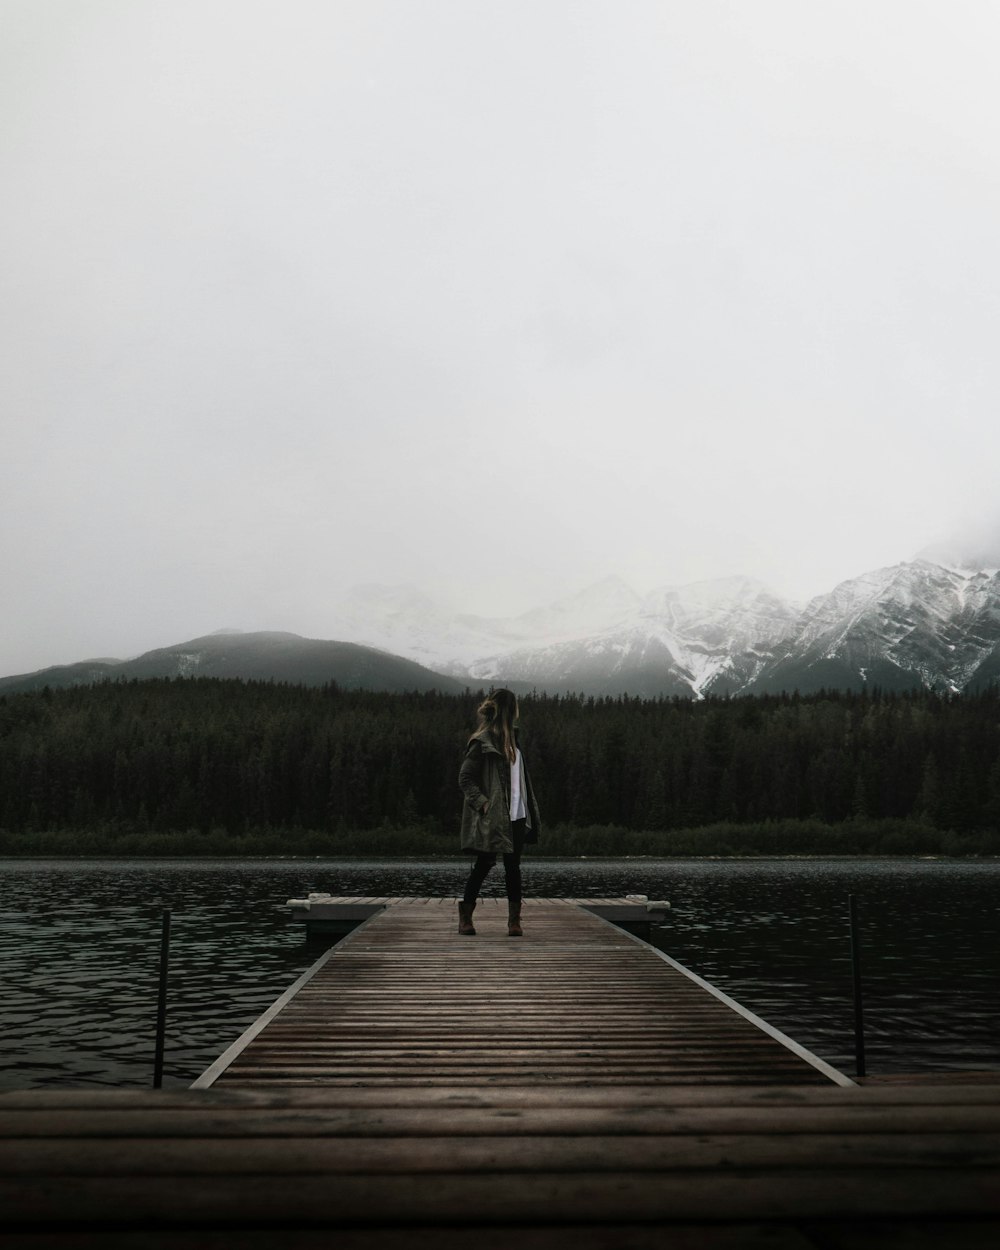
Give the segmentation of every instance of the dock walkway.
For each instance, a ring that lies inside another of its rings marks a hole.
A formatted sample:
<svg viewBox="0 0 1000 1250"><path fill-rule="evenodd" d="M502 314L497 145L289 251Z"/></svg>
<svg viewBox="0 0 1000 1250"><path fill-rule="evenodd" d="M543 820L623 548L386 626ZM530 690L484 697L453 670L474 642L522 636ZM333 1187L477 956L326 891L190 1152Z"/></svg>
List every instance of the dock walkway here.
<svg viewBox="0 0 1000 1250"><path fill-rule="evenodd" d="M941 1250L993 1250L1000 1242L1000 1084L857 1087L651 948L580 907L534 901L525 907L525 938L507 938L503 908L488 901L476 911L478 937L459 937L452 903L372 900L381 909L317 962L189 1091L52 1090L0 1095L0 1210L6 1223L4 1250L272 1250L511 1250Z"/></svg>
<svg viewBox="0 0 1000 1250"><path fill-rule="evenodd" d="M529 900L524 906L525 939L507 937L505 908L488 899L476 909L477 937L458 936L454 900L406 899L387 905L330 951L197 1082L196 1086L406 1085L671 1084L696 1083L820 1084L850 1081L653 949L585 908L558 900Z"/></svg>

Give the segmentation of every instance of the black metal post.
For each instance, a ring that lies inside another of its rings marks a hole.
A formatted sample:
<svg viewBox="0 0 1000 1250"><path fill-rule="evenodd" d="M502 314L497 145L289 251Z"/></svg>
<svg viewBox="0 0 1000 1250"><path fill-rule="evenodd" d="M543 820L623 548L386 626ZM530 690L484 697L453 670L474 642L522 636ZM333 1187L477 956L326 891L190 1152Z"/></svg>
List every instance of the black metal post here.
<svg viewBox="0 0 1000 1250"><path fill-rule="evenodd" d="M166 1016L170 929L171 913L169 909L162 911L161 949L159 977L159 985L153 1087L159 1089L162 1085Z"/></svg>
<svg viewBox="0 0 1000 1250"><path fill-rule="evenodd" d="M863 1003L861 969L861 954L857 920L857 910L855 897L852 893L849 897L849 916L854 1008L854 1020L856 1075L861 1078L866 1075Z"/></svg>

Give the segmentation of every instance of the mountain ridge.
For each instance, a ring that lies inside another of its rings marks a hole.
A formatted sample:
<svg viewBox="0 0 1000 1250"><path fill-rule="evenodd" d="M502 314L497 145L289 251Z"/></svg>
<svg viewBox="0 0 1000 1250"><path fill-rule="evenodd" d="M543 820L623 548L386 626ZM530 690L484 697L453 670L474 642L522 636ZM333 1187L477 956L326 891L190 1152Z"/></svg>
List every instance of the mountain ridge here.
<svg viewBox="0 0 1000 1250"><path fill-rule="evenodd" d="M409 659L352 642L312 639L284 631L235 632L227 629L166 647L153 649L129 660L108 662L83 661L77 664L57 665L26 674L0 678L0 695L45 687L60 688L93 684L101 681L194 676L287 682L314 686L334 682L346 688L366 688L400 692L437 690L458 694L466 688L463 682L431 671Z"/></svg>
<svg viewBox="0 0 1000 1250"><path fill-rule="evenodd" d="M780 597L756 579L739 575L659 588L642 597L615 574L556 601L507 618L449 612L418 587L369 585L351 588L330 618L337 641L275 631L220 631L122 661L90 660L0 679L0 692L145 676L223 676L391 690L438 690L454 692L498 684L553 693L691 697L879 687L889 690L935 688L954 693L1000 680L1000 569L963 567L930 559L924 551L911 560L862 573L801 604Z"/></svg>
<svg viewBox="0 0 1000 1250"><path fill-rule="evenodd" d="M999 570L938 564L921 553L912 560L864 572L803 604L781 598L756 578L736 576L662 587L640 597L618 577L607 578L570 597L512 618L449 617L434 604L434 612L447 626L436 640L434 620L398 616L392 622L392 645L434 669L474 683L506 683L521 689L652 696L758 693L794 690L934 687L956 692L1000 675L1000 577ZM353 600L352 619L342 624L372 645L387 645L386 625L362 596ZM585 603L588 611L575 615L572 607Z"/></svg>

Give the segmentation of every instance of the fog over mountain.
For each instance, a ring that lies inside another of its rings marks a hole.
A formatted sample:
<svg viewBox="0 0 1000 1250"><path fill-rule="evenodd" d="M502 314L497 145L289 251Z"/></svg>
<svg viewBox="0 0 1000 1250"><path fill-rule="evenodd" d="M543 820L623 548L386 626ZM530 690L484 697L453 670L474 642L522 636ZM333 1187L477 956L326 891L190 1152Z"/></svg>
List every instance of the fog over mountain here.
<svg viewBox="0 0 1000 1250"><path fill-rule="evenodd" d="M975 524L967 526L947 539L938 540L918 552L916 559L931 562L960 570L975 571L1000 568L1000 519L994 518L987 521L981 520Z"/></svg>
<svg viewBox="0 0 1000 1250"><path fill-rule="evenodd" d="M655 697L875 688L905 690L920 686L950 692L972 689L1000 678L1000 568L950 548L956 563L940 563L923 552L912 560L864 573L801 605L785 600L756 579L738 576L658 589L642 597L617 576L608 577L570 596L517 615L490 617L451 613L419 588L370 584L347 591L330 617L331 641L309 640L292 633L224 631L125 661L90 661L0 680L0 692L49 685L74 685L119 677L170 676L227 676L396 690L435 688L454 691L506 683L519 690Z"/></svg>
<svg viewBox="0 0 1000 1250"><path fill-rule="evenodd" d="M795 0L478 0L6 0L0 13L0 234L4 363L0 373L0 673L22 673L79 657L136 655L208 636L220 625L374 644L461 675L544 670L552 679L697 692L763 678L801 604L868 569L887 566L994 506L1000 460L997 224L1000 4ZM928 560L955 569L998 549L972 535Z"/></svg>
<svg viewBox="0 0 1000 1250"><path fill-rule="evenodd" d="M611 577L570 598L512 618L449 617L421 593L391 591L392 613L383 612L391 592L375 586L353 592L348 613L335 618L341 634L409 656L434 669L481 683L508 682L521 687L609 694L704 696L708 694L879 687L896 690L926 685L956 692L990 679L1000 666L1000 575L994 566L952 549L953 565L935 562L922 553L913 560L853 577L803 605L787 601L753 578L736 577L661 588L641 598L620 579Z"/></svg>

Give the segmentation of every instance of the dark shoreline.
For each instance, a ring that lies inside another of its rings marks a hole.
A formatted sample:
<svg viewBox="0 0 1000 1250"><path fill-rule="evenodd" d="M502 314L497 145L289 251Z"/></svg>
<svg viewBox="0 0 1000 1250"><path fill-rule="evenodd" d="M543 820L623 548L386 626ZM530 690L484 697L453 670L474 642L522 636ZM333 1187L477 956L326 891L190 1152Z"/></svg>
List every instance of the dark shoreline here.
<svg viewBox="0 0 1000 1250"><path fill-rule="evenodd" d="M989 826L966 831L937 827L908 818L868 819L829 823L814 819L778 819L647 829L611 824L543 824L537 852L555 859L651 858L656 859L935 857L946 859L1000 857L1000 830ZM260 827L234 833L220 827L193 827L148 831L123 824L45 829L20 832L0 828L0 858L178 858L243 859L266 858L461 858L456 829L427 823L347 829Z"/></svg>

